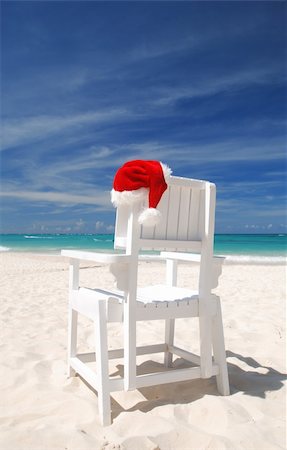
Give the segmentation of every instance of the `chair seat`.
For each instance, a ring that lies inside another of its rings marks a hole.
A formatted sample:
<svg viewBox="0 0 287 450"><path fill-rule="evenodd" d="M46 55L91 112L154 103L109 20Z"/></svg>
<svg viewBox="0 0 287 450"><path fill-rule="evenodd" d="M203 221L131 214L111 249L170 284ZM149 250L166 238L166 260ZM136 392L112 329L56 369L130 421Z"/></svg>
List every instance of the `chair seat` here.
<svg viewBox="0 0 287 450"><path fill-rule="evenodd" d="M196 317L199 313L199 301L198 292L184 288L161 285L153 285L142 288L138 288L137 299L137 320L153 320L167 318L171 315L175 317ZM107 316L109 322L115 322L122 321L123 315L123 307L124 293L120 291L111 291L99 289L81 288L75 292L72 301L73 309L90 318L94 318L96 309L96 300L106 300L107 304ZM210 299L210 311L213 315L217 309L214 300L217 297L213 294Z"/></svg>
<svg viewBox="0 0 287 450"><path fill-rule="evenodd" d="M148 304L157 304L158 307L160 303L182 302L188 303L190 301L198 299L198 292L184 288L167 286L165 285L154 285L152 286L148 286L143 288L139 288L137 292L137 301L141 303Z"/></svg>
<svg viewBox="0 0 287 450"><path fill-rule="evenodd" d="M137 303L148 304L160 304L164 303L181 302L187 303L193 300L198 300L198 292L196 291L178 287L172 287L164 285L153 285L142 288L138 288L137 293ZM113 303L117 302L122 304L124 297L123 291L113 290L92 289L86 288L80 288L77 292L79 297L85 301L85 299L98 300L103 299L112 301Z"/></svg>

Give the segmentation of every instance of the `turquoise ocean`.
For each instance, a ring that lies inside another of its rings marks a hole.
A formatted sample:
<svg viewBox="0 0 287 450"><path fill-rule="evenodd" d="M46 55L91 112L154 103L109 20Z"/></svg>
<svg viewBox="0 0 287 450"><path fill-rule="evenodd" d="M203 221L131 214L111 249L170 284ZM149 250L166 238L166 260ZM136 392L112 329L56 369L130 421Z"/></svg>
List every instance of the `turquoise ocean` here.
<svg viewBox="0 0 287 450"><path fill-rule="evenodd" d="M59 254L61 249L82 249L96 251L113 251L113 234L2 234L0 237L0 251L33 252L51 254ZM228 259L235 260L240 259L244 261L252 260L280 262L285 260L287 255L287 234L215 234L214 250L214 254L227 256Z"/></svg>

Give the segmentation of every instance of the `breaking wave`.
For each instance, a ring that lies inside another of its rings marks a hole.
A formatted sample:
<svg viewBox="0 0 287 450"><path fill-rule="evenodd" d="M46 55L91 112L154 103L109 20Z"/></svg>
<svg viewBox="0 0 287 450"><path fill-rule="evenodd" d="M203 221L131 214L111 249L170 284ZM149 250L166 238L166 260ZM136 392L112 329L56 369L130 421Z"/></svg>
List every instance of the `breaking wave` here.
<svg viewBox="0 0 287 450"><path fill-rule="evenodd" d="M29 239L52 239L55 237L51 236L42 236L24 235L24 238Z"/></svg>
<svg viewBox="0 0 287 450"><path fill-rule="evenodd" d="M281 256L267 256L247 255L221 255L225 257L225 263L230 264L246 264L267 265L278 265L287 264L287 257Z"/></svg>
<svg viewBox="0 0 287 450"><path fill-rule="evenodd" d="M0 246L0 252L10 251L9 250L11 249L9 248L4 246Z"/></svg>

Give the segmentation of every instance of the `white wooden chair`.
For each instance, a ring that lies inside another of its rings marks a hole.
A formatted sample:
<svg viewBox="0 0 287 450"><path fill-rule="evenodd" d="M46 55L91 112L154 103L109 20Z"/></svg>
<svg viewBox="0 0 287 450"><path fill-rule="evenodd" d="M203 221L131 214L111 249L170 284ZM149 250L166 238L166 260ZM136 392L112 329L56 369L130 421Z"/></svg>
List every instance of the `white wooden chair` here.
<svg viewBox="0 0 287 450"><path fill-rule="evenodd" d="M213 249L215 202L216 189L214 184L204 181L170 176L169 185L158 206L163 218L158 226L150 228L139 225L137 218L143 205L122 206L117 209L114 249L122 249L123 253L108 254L71 250L63 250L62 255L70 257L69 326L69 344L68 353L69 376L77 373L98 392L99 413L103 425L109 425L111 421L110 392L120 390L131 390L147 386L215 376L219 393L223 395L229 395L229 387L220 304L220 298L210 292L217 284L221 269L222 258L213 257ZM162 250L159 257L166 259L166 284L138 288L137 283L139 252L146 249ZM79 287L79 260L87 260L111 264L111 271L116 277L118 290L89 289L88 287ZM174 330L175 318L195 317L199 318L200 355L196 355L174 345ZM165 342L153 345L136 347L136 322L140 321L165 319ZM77 354L77 320L79 312L95 322L95 353ZM200 268L198 287L196 292L190 289L177 287L177 260L199 262ZM162 373L137 374L136 355L164 352L164 369ZM108 350L107 339L107 322L123 322L124 340L123 349ZM109 358L124 358L124 378L114 378L109 376ZM173 354L193 363L193 367L166 370L171 367ZM96 361L96 373L87 365L92 361Z"/></svg>

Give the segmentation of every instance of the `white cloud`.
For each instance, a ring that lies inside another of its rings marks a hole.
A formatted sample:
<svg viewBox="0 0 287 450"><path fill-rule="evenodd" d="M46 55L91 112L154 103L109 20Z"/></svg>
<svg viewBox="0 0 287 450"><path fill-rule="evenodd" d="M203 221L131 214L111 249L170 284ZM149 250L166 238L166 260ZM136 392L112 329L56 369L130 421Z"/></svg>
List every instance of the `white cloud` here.
<svg viewBox="0 0 287 450"><path fill-rule="evenodd" d="M78 221L75 222L77 223L75 223L77 227L83 227L85 223L81 217Z"/></svg>
<svg viewBox="0 0 287 450"><path fill-rule="evenodd" d="M95 225L96 232L97 231L98 231L104 227L104 222L102 221L97 221Z"/></svg>
<svg viewBox="0 0 287 450"><path fill-rule="evenodd" d="M21 145L33 142L60 133L70 130L74 132L75 128L79 128L84 125L95 125L100 124L118 119L121 119L127 115L127 110L121 108L119 109L114 109L98 111L92 111L85 113L72 115L56 116L49 115L47 116L33 116L23 119L8 119L3 121L2 126L2 151L13 146Z"/></svg>
<svg viewBox="0 0 287 450"><path fill-rule="evenodd" d="M47 192L25 191L16 191L2 191L0 195L3 197L15 198L25 200L32 202L40 202L59 203L63 205L86 204L99 206L111 210L112 208L109 200L109 196L102 193L103 194L84 195L61 192Z"/></svg>
<svg viewBox="0 0 287 450"><path fill-rule="evenodd" d="M182 99L188 99L208 96L217 94L228 91L239 90L247 86L273 83L279 80L279 76L273 66L267 68L242 69L241 71L235 71L227 75L225 73L221 74L213 74L193 80L192 86L189 85L180 87L178 86L171 88L163 88L158 91L154 104L160 106L170 104Z"/></svg>
<svg viewBox="0 0 287 450"><path fill-rule="evenodd" d="M178 166L182 164L185 168L188 163L192 168L192 164L197 164L204 163L205 165L213 163L218 163L222 164L231 162L242 161L261 161L268 160L285 159L286 155L284 144L280 138L269 139L268 141L264 138L258 138L253 142L243 136L240 140L236 139L225 139L212 143L201 143L200 145L192 144L171 144L168 142L147 141L139 144L135 143L119 146L112 148L114 155L118 155L118 162L128 159L138 158L149 159L154 159L155 155L157 159L170 164L174 161ZM115 162L112 166L117 166ZM109 160L106 164L110 164Z"/></svg>
<svg viewBox="0 0 287 450"><path fill-rule="evenodd" d="M114 232L115 228L114 225L108 225L106 228L107 231L110 232Z"/></svg>
<svg viewBox="0 0 287 450"><path fill-rule="evenodd" d="M56 176L60 176L64 175L69 172L78 172L83 170L92 169L101 169L115 166L118 160L118 156L115 151L110 148L106 146L93 146L86 149L85 148L81 149L81 154L71 155L67 164L65 160L60 164L57 162L52 162L47 166L45 171L41 177L45 177L46 178L50 177L54 179ZM76 182L79 182L79 176Z"/></svg>
<svg viewBox="0 0 287 450"><path fill-rule="evenodd" d="M176 54L180 53L183 51L190 51L199 47L203 43L207 41L206 36L202 35L201 37L189 35L184 37L183 39L179 39L167 42L165 37L164 41L160 42L157 40L152 40L148 42L143 42L131 50L128 56L130 62L140 61L154 58L165 57L169 57Z"/></svg>

